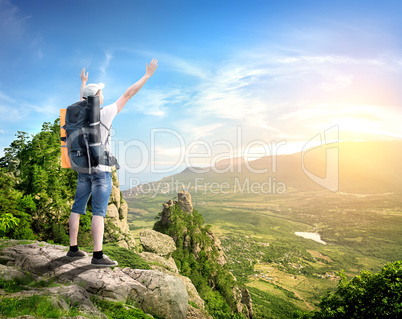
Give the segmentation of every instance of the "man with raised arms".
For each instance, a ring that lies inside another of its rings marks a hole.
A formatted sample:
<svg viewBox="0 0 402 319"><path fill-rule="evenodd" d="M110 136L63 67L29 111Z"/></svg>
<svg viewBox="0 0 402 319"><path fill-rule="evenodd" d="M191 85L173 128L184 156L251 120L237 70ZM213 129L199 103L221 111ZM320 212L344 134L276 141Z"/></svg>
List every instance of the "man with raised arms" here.
<svg viewBox="0 0 402 319"><path fill-rule="evenodd" d="M85 215L87 202L92 193L92 217L91 228L93 239L93 257L90 263L95 266L117 266L117 262L104 255L102 249L103 245L104 225L104 221L112 188L111 166L103 165L99 164L97 168L97 172L91 174L83 173L78 173L77 187L75 197L75 201L73 205L69 220L70 240L70 249L67 254L68 257L86 257L85 253L79 250L77 243L80 215ZM125 91L124 94L113 103L100 109L101 131L101 142L106 151L110 153L111 138L109 132L114 118L123 108L126 104L142 87L154 73L158 65L157 59L153 59L150 64L146 64L146 68L145 75ZM102 91L105 87L103 83L85 85L89 77L84 68L81 73L81 91L80 98L85 100L89 96L98 94L101 106L104 99Z"/></svg>

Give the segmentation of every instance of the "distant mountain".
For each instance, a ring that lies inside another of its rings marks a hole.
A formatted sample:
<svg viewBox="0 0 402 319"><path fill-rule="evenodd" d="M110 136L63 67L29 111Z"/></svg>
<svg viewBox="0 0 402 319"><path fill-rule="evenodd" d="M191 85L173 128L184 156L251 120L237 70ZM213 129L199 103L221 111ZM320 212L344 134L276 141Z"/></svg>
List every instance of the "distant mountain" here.
<svg viewBox="0 0 402 319"><path fill-rule="evenodd" d="M338 191L348 193L375 193L402 192L402 140L393 141L343 142L330 144L310 149L305 152L287 155L268 156L252 161L246 161L240 158L225 159L208 168L189 167L180 173L172 176L163 178L159 183L181 185L185 188L215 191L223 190L229 192L280 193L285 187L287 192L324 191ZM125 195L141 192L138 188L125 191Z"/></svg>

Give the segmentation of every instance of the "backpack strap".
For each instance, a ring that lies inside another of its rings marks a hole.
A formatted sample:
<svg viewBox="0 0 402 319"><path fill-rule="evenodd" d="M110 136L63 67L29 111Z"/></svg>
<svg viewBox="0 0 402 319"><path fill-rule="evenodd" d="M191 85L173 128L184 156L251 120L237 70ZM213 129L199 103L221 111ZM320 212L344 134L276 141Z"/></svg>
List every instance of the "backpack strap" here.
<svg viewBox="0 0 402 319"><path fill-rule="evenodd" d="M120 166L115 156L113 156L110 152L106 151L106 144L109 140L110 142L111 131L112 125L108 128L101 120L100 123L108 132L108 136L107 137L104 145L102 145L104 150L105 150L104 153L103 160L100 161L100 165L101 164L108 166L115 166L117 170L120 169Z"/></svg>
<svg viewBox="0 0 402 319"><path fill-rule="evenodd" d="M87 136L86 131L84 128L82 129L84 133L83 135L83 138L85 143L87 154L88 165L89 171L88 173L91 174L91 161L89 145L88 137Z"/></svg>
<svg viewBox="0 0 402 319"><path fill-rule="evenodd" d="M106 148L106 142L108 142L111 134L110 130L111 132L112 125L108 128L104 123L103 124L101 120L100 123L108 132L108 135L106 139L105 145L102 146L105 148Z"/></svg>

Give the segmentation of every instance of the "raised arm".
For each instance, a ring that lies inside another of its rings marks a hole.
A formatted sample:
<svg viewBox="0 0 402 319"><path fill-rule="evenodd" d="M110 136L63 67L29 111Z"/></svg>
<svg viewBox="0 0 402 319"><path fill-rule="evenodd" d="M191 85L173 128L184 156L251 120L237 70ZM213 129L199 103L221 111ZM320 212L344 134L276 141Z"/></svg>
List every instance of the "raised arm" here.
<svg viewBox="0 0 402 319"><path fill-rule="evenodd" d="M88 78L88 71L86 75L85 74L85 68L83 68L80 75L81 79L81 83L80 96L80 100L83 100L82 94L83 96L83 90L86 85Z"/></svg>
<svg viewBox="0 0 402 319"><path fill-rule="evenodd" d="M156 69L158 66L158 60L153 58L150 64L146 64L146 72L144 76L139 80L127 89L123 95L116 101L117 107L118 112L120 112L123 108L129 99L133 97L142 87L146 82L154 73Z"/></svg>

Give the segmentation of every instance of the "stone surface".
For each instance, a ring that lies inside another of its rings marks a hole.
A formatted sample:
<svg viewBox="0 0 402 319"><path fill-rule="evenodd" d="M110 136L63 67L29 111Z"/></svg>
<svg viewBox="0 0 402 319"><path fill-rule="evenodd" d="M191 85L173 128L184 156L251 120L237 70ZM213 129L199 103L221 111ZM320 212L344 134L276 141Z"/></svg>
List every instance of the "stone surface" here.
<svg viewBox="0 0 402 319"><path fill-rule="evenodd" d="M5 265L6 265L10 262L12 262L12 263L16 261L12 258L8 256L0 256L0 264Z"/></svg>
<svg viewBox="0 0 402 319"><path fill-rule="evenodd" d="M24 290L14 293L7 293L7 298L24 298L29 297L35 295L40 295L48 297L52 303L55 308L63 310L68 310L71 304L72 305L76 306L79 311L84 315L88 316L92 318L100 318L107 319L107 316L101 313L95 305L91 302L89 293L82 287L75 285L69 285L71 286L53 287L33 288L30 290ZM21 316L17 318L27 318L29 317Z"/></svg>
<svg viewBox="0 0 402 319"><path fill-rule="evenodd" d="M13 267L6 266L4 265L0 265L0 278L1 278L7 281L11 281L11 280L24 277L24 273L18 270Z"/></svg>
<svg viewBox="0 0 402 319"><path fill-rule="evenodd" d="M128 213L128 206L124 199L121 197L121 193L119 187L116 170L112 167L112 177L113 183L111 195L110 197L105 220L105 229L104 242L116 242L120 246L129 249L134 249L135 245L134 239L130 231L127 219Z"/></svg>
<svg viewBox="0 0 402 319"><path fill-rule="evenodd" d="M106 217L109 219L116 220L116 222L119 222L119 215L118 208L113 204L109 204L111 205L108 205Z"/></svg>
<svg viewBox="0 0 402 319"><path fill-rule="evenodd" d="M165 258L150 252L144 252L140 254L143 259L151 263L152 270L157 270L169 274L174 275L184 283L188 296L188 301L193 303L198 307L195 308L190 305L187 314L187 319L206 319L213 318L206 315L205 307L204 302L199 295L196 289L191 280L187 277L180 275L176 265L172 257L168 259Z"/></svg>
<svg viewBox="0 0 402 319"><path fill-rule="evenodd" d="M207 235L210 239L210 244L205 245L205 243L201 242L193 241L191 237L192 236L197 236L201 234L201 229L195 228L190 236L185 228L181 233L179 238L173 238L176 243L181 238L183 241L183 248L191 248L194 255L195 259L199 259L200 252L204 249L207 254L207 258L211 258L223 267L227 263L227 258L221 246L221 243L218 237L211 231L207 229ZM252 301L249 293L247 289L243 290L235 283L232 289L237 312L242 313L249 319L253 319ZM182 191L178 193L178 202L182 211L189 213L193 213L193 207L190 193ZM172 223L170 219L171 211L171 207L176 203L170 199L168 202L164 203L160 221L163 226ZM192 297L191 289L187 287L187 291L189 295L189 300L196 303L198 307L197 301L191 299ZM200 314L195 314L196 310L193 309L188 311L194 312L194 319ZM216 283L212 281L212 285L216 285ZM204 309L201 305L198 309ZM217 252L217 256L212 253Z"/></svg>
<svg viewBox="0 0 402 319"><path fill-rule="evenodd" d="M193 210L192 200L191 199L191 194L188 192L182 191L178 193L178 202L182 210L185 212L192 214Z"/></svg>
<svg viewBox="0 0 402 319"><path fill-rule="evenodd" d="M154 270L153 266L158 266L167 269L167 270L175 273L179 273L178 269L175 262L173 258L171 257L167 259L156 254L148 252L143 252L139 254L143 259L149 263L151 263L151 266Z"/></svg>
<svg viewBox="0 0 402 319"><path fill-rule="evenodd" d="M138 282L142 283L147 289L146 295L140 296L136 300L143 310L151 309L151 314L156 309L164 313L159 315L166 319L177 319L186 318L188 306L188 295L185 287L182 281L176 277L152 270L137 270L126 268L122 271Z"/></svg>
<svg viewBox="0 0 402 319"><path fill-rule="evenodd" d="M148 229L141 231L139 235L141 243L145 251L148 252L154 253L160 256L169 258L176 249L175 243L173 239L169 236L153 230Z"/></svg>
<svg viewBox="0 0 402 319"><path fill-rule="evenodd" d="M128 205L126 201L123 201L120 206L119 211L119 219L122 220L127 220L128 212L129 208Z"/></svg>
<svg viewBox="0 0 402 319"><path fill-rule="evenodd" d="M252 307L252 301L251 296L248 290L245 288L240 287L236 285L232 290L233 294L236 304L237 311L244 314L246 318L253 319L254 317L254 313ZM236 278L235 278L232 273L233 278L236 280Z"/></svg>
<svg viewBox="0 0 402 319"><path fill-rule="evenodd" d="M120 194L120 190L118 186L116 186L116 182L114 180L111 193L109 200L109 204L110 203L114 204L117 208L120 208L121 203L120 200L121 196ZM116 180L117 182L117 177Z"/></svg>
<svg viewBox="0 0 402 319"><path fill-rule="evenodd" d="M248 318L253 319L254 317L254 313L252 307L252 301L250 292L246 289L245 288L241 288L242 298L241 303L245 305L247 309L247 312Z"/></svg>
<svg viewBox="0 0 402 319"><path fill-rule="evenodd" d="M213 317L205 313L205 311L202 311L190 305L189 306L186 319L213 319Z"/></svg>
<svg viewBox="0 0 402 319"><path fill-rule="evenodd" d="M16 268L23 272L29 272L34 276L42 278L49 278L60 283L73 283L84 290L78 291L69 291L65 292L71 297L75 292L83 302L83 307L91 307L85 295L95 294L102 297L124 302L128 300L134 300L144 312L149 312L166 319L186 319L188 304L188 294L183 281L174 276L152 270L143 270L126 268L122 269L117 267L113 269L107 268L98 268L90 265L91 256L79 259L66 257L67 247L47 244L34 243L26 245L20 245L4 248L2 254L14 258Z"/></svg>
<svg viewBox="0 0 402 319"><path fill-rule="evenodd" d="M213 246L217 251L218 252L218 256L216 259L217 263L221 265L225 265L227 262L227 258L221 246L221 244L220 240L216 237L212 231L208 231L207 234L211 239L212 243L211 251Z"/></svg>
<svg viewBox="0 0 402 319"><path fill-rule="evenodd" d="M172 222L170 219L171 212L170 209L174 204L172 200L170 200L167 202L162 204L163 208L161 217L161 221L162 225L171 224Z"/></svg>
<svg viewBox="0 0 402 319"><path fill-rule="evenodd" d="M198 309L200 309L204 310L204 305L205 307L204 300L202 300L197 291L191 280L187 277L179 275L179 277L183 282L185 286L189 297L189 301L193 302L197 305Z"/></svg>
<svg viewBox="0 0 402 319"><path fill-rule="evenodd" d="M99 310L95 307L90 299L90 294L83 287L75 285L70 285L72 286L56 287L46 289L53 295L58 295L62 296L68 300L69 300L70 304L74 305L78 305L78 309L88 314L94 314L98 315L100 314Z"/></svg>

